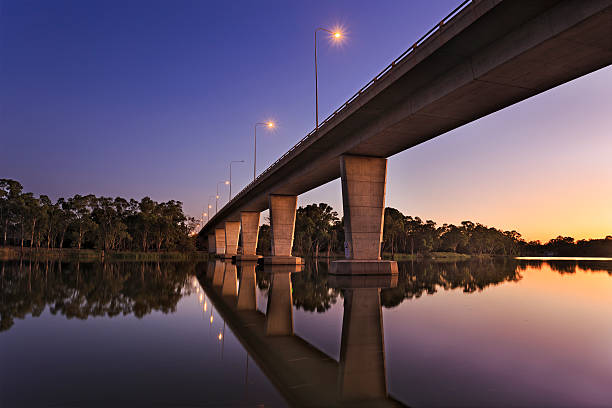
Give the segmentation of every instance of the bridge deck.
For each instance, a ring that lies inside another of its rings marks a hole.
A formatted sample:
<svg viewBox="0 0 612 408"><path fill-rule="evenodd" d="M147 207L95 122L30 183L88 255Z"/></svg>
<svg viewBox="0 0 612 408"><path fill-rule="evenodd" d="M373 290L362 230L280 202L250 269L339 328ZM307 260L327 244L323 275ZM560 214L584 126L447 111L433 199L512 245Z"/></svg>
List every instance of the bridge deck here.
<svg viewBox="0 0 612 408"><path fill-rule="evenodd" d="M268 194L298 195L340 177L339 157L344 154L388 157L501 109L596 70L612 64L612 0L579 0L523 2L494 0L474 0L394 66L318 129L303 140L240 192L205 225L201 233L208 233L220 222L239 219L239 211L265 211L268 207Z"/></svg>

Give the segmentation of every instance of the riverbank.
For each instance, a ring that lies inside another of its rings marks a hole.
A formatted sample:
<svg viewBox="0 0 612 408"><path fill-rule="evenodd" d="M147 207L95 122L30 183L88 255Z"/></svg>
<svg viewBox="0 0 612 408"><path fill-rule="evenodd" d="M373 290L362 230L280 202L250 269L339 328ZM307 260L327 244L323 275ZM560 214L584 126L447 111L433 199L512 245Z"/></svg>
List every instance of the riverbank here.
<svg viewBox="0 0 612 408"><path fill-rule="evenodd" d="M415 254L415 255L400 253L396 253L392 256L390 252L384 252L382 256L383 260L384 259L399 261L413 261L430 260L442 262L452 262L470 259L474 257L473 255L463 254L452 252L432 252L426 255Z"/></svg>
<svg viewBox="0 0 612 408"><path fill-rule="evenodd" d="M31 248L9 247L0 247L0 260L7 261L7 260L30 259L42 260L89 261L147 261L151 262L160 261L202 261L208 259L208 254L202 251L182 252L143 252L121 251L106 251L103 256L103 250L67 248L60 249L54 248Z"/></svg>

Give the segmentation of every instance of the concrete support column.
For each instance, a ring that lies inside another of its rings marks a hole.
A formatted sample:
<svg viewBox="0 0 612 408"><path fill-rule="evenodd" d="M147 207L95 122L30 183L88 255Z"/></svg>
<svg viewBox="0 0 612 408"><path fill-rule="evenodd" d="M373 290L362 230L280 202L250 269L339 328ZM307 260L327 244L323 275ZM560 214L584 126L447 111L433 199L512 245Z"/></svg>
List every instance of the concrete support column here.
<svg viewBox="0 0 612 408"><path fill-rule="evenodd" d="M390 261L381 261L381 248L384 219L384 208L386 185L386 170L387 160L383 158L344 155L340 159L344 220L346 261L335 261L332 267L332 273L341 274L397 274L397 263Z"/></svg>
<svg viewBox="0 0 612 408"><path fill-rule="evenodd" d="M271 230L271 242L272 256L265 258L265 263L293 263L301 263L301 259L292 257L292 248L294 236L295 221L297 205L297 196L293 195L269 195L269 203Z"/></svg>
<svg viewBox="0 0 612 408"><path fill-rule="evenodd" d="M268 296L268 300L266 313L265 330L266 335L270 336L285 335L293 335L292 295L291 278L291 273L287 272L271 273L271 284Z"/></svg>
<svg viewBox="0 0 612 408"><path fill-rule="evenodd" d="M387 159L379 158L355 156L341 156L341 175L345 234L348 247L348 259L361 260L379 260L382 240L385 193L386 183L386 171Z"/></svg>
<svg viewBox="0 0 612 408"><path fill-rule="evenodd" d="M242 248L242 254L237 256L237 261L254 261L261 257L256 254L258 239L259 225L260 213L251 211L240 212L241 220Z"/></svg>
<svg viewBox="0 0 612 408"><path fill-rule="evenodd" d="M260 215L260 212L240 212L241 220L242 244L242 255L249 256L255 256L257 247Z"/></svg>
<svg viewBox="0 0 612 408"><path fill-rule="evenodd" d="M225 253L226 257L229 257L237 255L237 251L240 232L240 221L225 221Z"/></svg>
<svg viewBox="0 0 612 408"><path fill-rule="evenodd" d="M208 234L208 253L211 254L215 254L216 252L216 243L215 234Z"/></svg>
<svg viewBox="0 0 612 408"><path fill-rule="evenodd" d="M256 310L256 273L255 271L257 264L256 262L245 262L240 264L241 270L241 277L239 285L237 308L239 310Z"/></svg>
<svg viewBox="0 0 612 408"><path fill-rule="evenodd" d="M339 393L342 400L349 400L381 399L387 396L383 327L379 288L344 289L344 311L341 342L339 382Z"/></svg>
<svg viewBox="0 0 612 408"><path fill-rule="evenodd" d="M216 254L219 255L223 256L225 253L225 228L223 227L219 227L215 229L215 242Z"/></svg>

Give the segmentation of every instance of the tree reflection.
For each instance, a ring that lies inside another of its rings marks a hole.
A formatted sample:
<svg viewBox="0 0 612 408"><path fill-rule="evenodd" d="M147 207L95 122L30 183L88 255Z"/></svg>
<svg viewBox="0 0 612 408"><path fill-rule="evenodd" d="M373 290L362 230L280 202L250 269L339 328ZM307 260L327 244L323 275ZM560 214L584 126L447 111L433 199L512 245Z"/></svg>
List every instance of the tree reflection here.
<svg viewBox="0 0 612 408"><path fill-rule="evenodd" d="M297 309L303 309L307 311L314 311L321 313L331 308L332 305L336 303L339 294L339 290L330 287L328 283L328 271L327 264L314 261L306 266L303 271L292 275L293 293L293 303Z"/></svg>
<svg viewBox="0 0 612 408"><path fill-rule="evenodd" d="M550 269L561 274L573 274L580 270L593 273L604 272L612 276L612 261L596 260L521 260L519 267L520 270L525 270L529 267L536 268L540 268L544 265L548 265Z"/></svg>
<svg viewBox="0 0 612 408"><path fill-rule="evenodd" d="M380 296L384 307L393 307L398 305L405 299L419 298L424 294L435 294L439 289L448 290L461 289L466 293L481 291L492 285L496 285L506 282L518 282L522 277L518 268L518 261L506 258L498 259L490 259L452 263L419 262L415 263L399 263L399 270L400 275L397 287L390 289L383 289Z"/></svg>
<svg viewBox="0 0 612 408"><path fill-rule="evenodd" d="M7 330L12 327L16 318L22 319L29 315L37 317L49 306L49 312L71 318L86 319L91 316L102 316L109 317L132 314L140 319L153 311L168 313L174 312L179 299L190 292L187 278L195 273L195 264L183 263L102 263L20 262L7 262L2 264L2 271L0 281L0 330Z"/></svg>

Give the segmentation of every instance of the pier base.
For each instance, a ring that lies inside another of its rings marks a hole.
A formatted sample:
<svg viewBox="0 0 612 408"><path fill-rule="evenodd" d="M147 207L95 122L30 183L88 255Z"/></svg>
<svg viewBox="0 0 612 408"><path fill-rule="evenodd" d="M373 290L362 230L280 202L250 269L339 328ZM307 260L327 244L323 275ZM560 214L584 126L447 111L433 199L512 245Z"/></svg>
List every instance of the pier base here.
<svg viewBox="0 0 612 408"><path fill-rule="evenodd" d="M398 275L398 266L396 261L384 260L340 260L332 262L331 274L342 275Z"/></svg>

